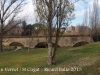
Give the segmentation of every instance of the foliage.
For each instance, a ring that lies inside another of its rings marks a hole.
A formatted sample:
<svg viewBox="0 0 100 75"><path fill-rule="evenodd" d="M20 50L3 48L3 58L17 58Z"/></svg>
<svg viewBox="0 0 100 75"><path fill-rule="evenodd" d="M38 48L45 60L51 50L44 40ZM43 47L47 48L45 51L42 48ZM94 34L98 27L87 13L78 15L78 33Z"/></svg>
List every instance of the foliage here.
<svg viewBox="0 0 100 75"><path fill-rule="evenodd" d="M26 30L24 31L26 31L25 35L27 36L31 36L32 34L32 30L33 28L31 24L27 25L26 26Z"/></svg>
<svg viewBox="0 0 100 75"><path fill-rule="evenodd" d="M22 36L25 36L26 34L26 26L27 24L25 20L22 22L22 27L23 31Z"/></svg>
<svg viewBox="0 0 100 75"><path fill-rule="evenodd" d="M95 42L100 41L100 32L96 32L92 34L93 41Z"/></svg>
<svg viewBox="0 0 100 75"><path fill-rule="evenodd" d="M44 25L40 23L37 23L33 24L29 24L25 26L25 35L23 36L36 36L41 34L42 35L47 35L47 27ZM22 33L22 35L23 35L23 34Z"/></svg>

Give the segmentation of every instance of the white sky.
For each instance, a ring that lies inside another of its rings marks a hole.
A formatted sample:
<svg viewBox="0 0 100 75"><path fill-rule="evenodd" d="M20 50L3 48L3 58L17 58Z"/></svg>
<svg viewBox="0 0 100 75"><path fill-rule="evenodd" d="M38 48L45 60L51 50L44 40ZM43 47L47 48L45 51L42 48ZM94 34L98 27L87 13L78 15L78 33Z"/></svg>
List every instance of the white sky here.
<svg viewBox="0 0 100 75"><path fill-rule="evenodd" d="M28 23L34 23L35 22L36 14L35 16L35 11L32 0L26 0L26 4L27 3L22 9L23 10L20 14L19 17L26 20Z"/></svg>
<svg viewBox="0 0 100 75"><path fill-rule="evenodd" d="M32 0L25 0L26 2L24 3L28 3L23 6L22 7L21 11L17 16L16 18L18 19L22 19L27 21L29 23L35 23L35 18L36 18L35 14L34 10L35 12L34 7L32 3ZM19 3L17 3L21 1L18 1L10 7L8 12L5 14L11 13ZM10 0L7 0L6 4L5 5L5 9L8 7ZM11 17L12 19L12 17L13 13L5 22L6 25L10 19Z"/></svg>

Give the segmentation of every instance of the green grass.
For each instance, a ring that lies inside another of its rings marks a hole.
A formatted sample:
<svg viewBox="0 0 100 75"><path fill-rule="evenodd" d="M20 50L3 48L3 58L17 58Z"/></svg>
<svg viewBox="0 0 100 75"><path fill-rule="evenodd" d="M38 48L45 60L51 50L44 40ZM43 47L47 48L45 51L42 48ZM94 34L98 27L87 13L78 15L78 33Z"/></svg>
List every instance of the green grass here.
<svg viewBox="0 0 100 75"><path fill-rule="evenodd" d="M31 49L29 53L28 54L27 49L16 51L6 51L0 54L0 75L100 75L100 42L96 43L90 44L80 47L68 48L66 47L62 48L58 48L56 59L56 64L54 65L47 65L47 52L48 52L46 48L41 48ZM54 71L50 71L48 72L44 71L45 68L52 68L50 69L55 68L53 69L60 68L66 68L71 70L68 71L59 71L61 72L56 71L52 72ZM22 70L23 69L25 70L25 68L29 69L29 68L33 69L35 68L39 68L39 72L25 71ZM18 68L18 71L14 72L16 71L6 71L5 68L7 69L8 68L14 68L14 69ZM2 70L3 68L3 72Z"/></svg>

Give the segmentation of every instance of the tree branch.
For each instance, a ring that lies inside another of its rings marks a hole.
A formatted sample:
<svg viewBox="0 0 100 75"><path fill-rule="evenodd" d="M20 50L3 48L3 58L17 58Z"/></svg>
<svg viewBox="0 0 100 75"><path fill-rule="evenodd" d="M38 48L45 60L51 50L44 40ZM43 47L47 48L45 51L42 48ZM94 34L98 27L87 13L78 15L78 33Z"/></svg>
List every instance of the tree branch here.
<svg viewBox="0 0 100 75"><path fill-rule="evenodd" d="M9 16L5 16L7 17L2 21L6 22L4 21L9 18L10 15L11 17L12 13L13 13L18 9L24 0L22 1L16 6L12 12L7 15Z"/></svg>

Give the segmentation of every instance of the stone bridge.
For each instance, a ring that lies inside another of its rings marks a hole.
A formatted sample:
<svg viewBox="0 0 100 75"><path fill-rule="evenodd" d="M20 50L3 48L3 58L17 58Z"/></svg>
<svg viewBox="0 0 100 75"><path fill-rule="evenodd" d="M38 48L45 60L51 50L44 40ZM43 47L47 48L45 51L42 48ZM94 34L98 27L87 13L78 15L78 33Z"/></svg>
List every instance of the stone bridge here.
<svg viewBox="0 0 100 75"><path fill-rule="evenodd" d="M13 43L16 42L21 44L25 47L35 48L39 43L46 43L47 42L47 38L45 36L41 36L29 37L24 37L21 36L17 37L4 37L3 41L3 45L8 46ZM83 36L79 35L67 35L65 36L60 36L58 44L58 46L63 47L69 46L73 46L78 43L83 41L89 43L93 42L92 41L92 38L90 36L86 35ZM55 37L53 35L52 39L52 43L56 42L55 41Z"/></svg>

